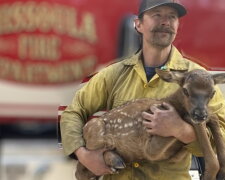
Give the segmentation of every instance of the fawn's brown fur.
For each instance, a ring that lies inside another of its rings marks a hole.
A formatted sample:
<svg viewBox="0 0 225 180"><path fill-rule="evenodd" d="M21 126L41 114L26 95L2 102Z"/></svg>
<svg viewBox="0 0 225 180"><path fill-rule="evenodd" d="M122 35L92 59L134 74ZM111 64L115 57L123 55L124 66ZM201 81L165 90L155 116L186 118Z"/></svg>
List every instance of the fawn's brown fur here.
<svg viewBox="0 0 225 180"><path fill-rule="evenodd" d="M105 152L104 157L106 164L114 170L125 168L125 163L129 163L136 160L143 160L155 161L169 159L176 161L181 160L184 154L187 153L183 148L184 144L173 137L168 137L152 136L147 133L144 126L142 124L143 118L141 113L145 111L149 112L149 107L156 104L162 108L163 108L162 102L166 102L174 106L176 110L184 120L193 125L196 135L204 156L205 162L205 171L203 179L206 180L215 180L216 176L221 180L225 180L225 144L221 134L218 118L216 115L210 113L210 111L207 106L209 101L213 96L215 92L214 85L220 83L225 83L225 74L221 73L221 74L212 75L204 70L194 70L189 72L167 71L157 70L157 73L163 81L179 83L180 87L177 92L167 98L160 100L145 98L131 101L126 104L111 110L99 118L90 120L85 126L83 130L83 134L86 142L86 147L91 150L95 150L101 148L110 148L111 150ZM79 163L78 162L78 168L76 174L77 180L88 180L98 178ZM206 130L206 124L210 129L215 140L215 144L217 152L217 158L213 151Z"/></svg>

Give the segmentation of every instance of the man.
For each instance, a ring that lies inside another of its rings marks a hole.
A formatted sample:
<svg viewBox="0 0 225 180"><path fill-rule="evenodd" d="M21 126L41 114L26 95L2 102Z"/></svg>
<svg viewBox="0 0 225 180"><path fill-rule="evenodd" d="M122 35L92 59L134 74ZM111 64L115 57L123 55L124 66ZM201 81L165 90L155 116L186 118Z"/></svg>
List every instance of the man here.
<svg viewBox="0 0 225 180"><path fill-rule="evenodd" d="M90 115L98 111L104 109L110 109L122 104L130 100L144 97L157 98L163 98L173 93L178 87L177 85L160 81L158 75L155 74L154 67L166 67L170 69L181 70L190 70L202 67L184 58L172 44L176 36L179 25L179 18L186 14L186 9L180 4L172 0L146 0L141 3L138 17L135 21L136 30L142 35L142 49L136 54L129 58L114 64L102 70L91 79L87 85L77 92L71 104L62 115L61 124L62 141L64 150L67 155L75 154L79 161L96 175L104 175L104 180L187 180L191 179L188 172L190 166L191 154L201 155L193 127L182 120L171 105L167 104L167 110L160 110L154 107L150 107L154 114L143 113L143 117L147 120L143 123L147 128L147 130L150 134L168 137L172 135L187 145L184 146L189 153L180 162L172 163L168 161L154 162L150 162L144 161L138 164L134 162L133 165L128 166L118 174L112 174L111 169L105 165L102 154L106 149L101 149L92 151L85 148L85 143L82 137L82 128ZM225 136L225 123L224 118L225 114L224 101L220 91L217 87L216 93L210 103L211 108L220 117L221 129Z"/></svg>

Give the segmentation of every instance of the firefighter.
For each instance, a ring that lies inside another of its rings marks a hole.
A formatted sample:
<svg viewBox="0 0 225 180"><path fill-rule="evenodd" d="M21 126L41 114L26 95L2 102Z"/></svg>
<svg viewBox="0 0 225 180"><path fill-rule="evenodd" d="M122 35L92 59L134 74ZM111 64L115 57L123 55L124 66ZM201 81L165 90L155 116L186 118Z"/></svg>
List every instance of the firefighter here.
<svg viewBox="0 0 225 180"><path fill-rule="evenodd" d="M135 20L135 27L142 38L141 48L136 54L117 63L111 65L105 68L98 73L81 89L76 94L71 105L70 104L62 115L61 124L61 129L63 148L66 155L71 155L76 156L81 163L96 175L104 175L103 180L190 180L189 170L191 159L191 154L197 155L201 155L193 127L181 119L173 107L169 104L167 109L154 114L154 118L146 112L142 114L146 120L155 121L156 126L152 127L147 121L143 124L148 128L152 129L151 133L166 137L171 136L175 137L185 144L185 148L189 153L180 161L176 163L172 163L168 161L152 162L143 161L138 163L134 162L129 166L122 170L117 174L113 174L110 168L105 165L103 158L103 153L106 149L94 150L89 150L85 147L85 143L82 134L82 128L90 115L98 111L104 109L111 109L125 103L130 100L144 97L155 98L163 98L175 92L178 87L173 84L159 81L159 77L155 74L155 67L162 67L177 70L182 70L203 69L199 65L183 57L173 43L177 34L180 18L186 15L186 11L185 7L175 0L143 0L140 6L138 16ZM217 87L216 92L209 105L220 119L222 133L225 134L225 106L223 97L221 92ZM166 129L164 127L165 123L167 124Z"/></svg>

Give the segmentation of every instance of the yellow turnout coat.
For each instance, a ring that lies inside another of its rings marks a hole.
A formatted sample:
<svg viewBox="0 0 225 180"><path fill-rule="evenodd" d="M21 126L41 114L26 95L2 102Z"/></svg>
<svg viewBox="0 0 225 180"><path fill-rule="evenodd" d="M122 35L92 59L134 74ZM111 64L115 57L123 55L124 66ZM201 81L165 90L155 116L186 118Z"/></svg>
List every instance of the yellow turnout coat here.
<svg viewBox="0 0 225 180"><path fill-rule="evenodd" d="M178 85L173 83L167 83L160 79L157 74L148 82L146 76L140 56L141 52L139 52L131 57L109 66L105 68L98 73L82 88L76 93L71 105L69 105L62 115L61 120L61 131L63 147L66 155L72 154L78 148L85 145L82 135L82 128L90 115L100 110L109 109L116 107L130 100L144 97L155 98L163 98L168 96L178 89ZM182 161L176 163L172 163L167 161L155 162L153 163L145 161L137 163L135 162L123 170L119 174L113 175L108 175L104 176L104 180L190 180L189 171L191 159L191 154L198 155L202 155L197 142L193 142L184 146L190 154L184 157ZM177 49L173 46L166 67L170 69L179 70L189 70L203 68L195 63L188 60L181 55ZM225 136L225 104L222 94L218 87L216 89L216 93L209 104L214 113L218 115L220 119L221 128L224 138ZM213 138L210 136L212 143L213 145Z"/></svg>

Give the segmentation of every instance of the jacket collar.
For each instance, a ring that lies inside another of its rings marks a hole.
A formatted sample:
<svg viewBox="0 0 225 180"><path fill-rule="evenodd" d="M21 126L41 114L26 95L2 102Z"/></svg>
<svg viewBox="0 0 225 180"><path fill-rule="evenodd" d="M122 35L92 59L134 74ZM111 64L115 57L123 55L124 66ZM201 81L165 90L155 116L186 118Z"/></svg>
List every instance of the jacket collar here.
<svg viewBox="0 0 225 180"><path fill-rule="evenodd" d="M168 69L179 70L187 70L187 66L186 62L187 63L184 59L184 58L180 52L179 52L175 46L172 46L172 47L169 58L166 64L165 65ZM130 58L124 60L123 63L125 65L136 65L141 62L138 61L141 61L141 57L142 51L139 51L138 53L134 55Z"/></svg>

